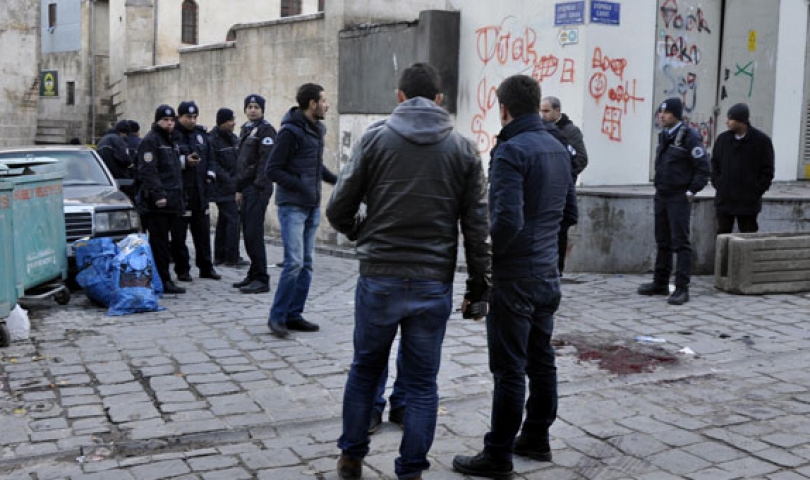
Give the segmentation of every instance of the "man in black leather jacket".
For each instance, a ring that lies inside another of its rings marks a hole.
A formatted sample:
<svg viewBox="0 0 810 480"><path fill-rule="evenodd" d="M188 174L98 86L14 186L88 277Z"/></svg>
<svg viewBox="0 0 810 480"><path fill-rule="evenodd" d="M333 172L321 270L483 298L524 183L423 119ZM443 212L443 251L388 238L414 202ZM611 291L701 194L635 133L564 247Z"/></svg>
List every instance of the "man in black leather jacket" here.
<svg viewBox="0 0 810 480"><path fill-rule="evenodd" d="M414 478L431 466L426 458L435 432L438 397L436 380L447 321L452 309L452 286L457 256L459 223L463 236L468 270L467 291L462 309L466 310L487 300L491 283L491 269L485 177L479 156L473 144L454 131L450 115L438 105L442 99L438 72L428 64L417 63L403 71L396 96L400 103L388 120L371 126L342 171L325 213L333 227L356 241L360 272L356 289L355 312L355 352L344 395L343 432L337 445L342 451L337 467L340 478L361 478L362 460L369 451L368 427L377 384L388 361L391 344L399 329L402 353L398 373L407 400L404 433L395 469L398 478ZM365 201L365 216L360 214ZM479 317L485 313L475 308Z"/></svg>

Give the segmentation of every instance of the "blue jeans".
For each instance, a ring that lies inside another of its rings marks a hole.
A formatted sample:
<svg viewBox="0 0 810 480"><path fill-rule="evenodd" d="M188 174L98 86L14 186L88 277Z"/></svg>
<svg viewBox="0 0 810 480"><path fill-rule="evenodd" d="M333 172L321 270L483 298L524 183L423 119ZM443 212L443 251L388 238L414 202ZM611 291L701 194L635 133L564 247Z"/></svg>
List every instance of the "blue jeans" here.
<svg viewBox="0 0 810 480"><path fill-rule="evenodd" d="M287 321L301 319L303 310L307 299L312 277L313 254L315 237L320 221L320 209L316 207L303 207L291 205L278 205L278 214L281 230L284 249L284 266L279 278L274 300L269 315L271 320L283 323Z"/></svg>
<svg viewBox="0 0 810 480"><path fill-rule="evenodd" d="M494 378L494 386L491 422L491 431L485 436L485 448L492 455L501 460L511 460L514 440L521 427L525 396L525 377L529 377L529 400L525 402L526 418L522 428L522 435L535 442L548 441L548 430L556 418L558 397L554 348L550 345L554 323L553 315L559 306L561 298L560 282L555 265L554 270L543 276L510 280L494 280L491 298L491 310L487 318L487 331L490 369Z"/></svg>
<svg viewBox="0 0 810 480"><path fill-rule="evenodd" d="M426 280L416 280L388 277L370 277L361 275L358 279L355 297L354 355L344 394L343 413L343 432L337 445L348 458L363 459L369 452L368 422L372 411L377 387L388 360L392 343L399 328L401 359L397 372L407 403L403 434L400 446L400 455L395 461L395 471L399 479L415 478L431 466L426 457L434 438L438 404L438 389L436 379L440 364L442 344L452 307L452 284Z"/></svg>
<svg viewBox="0 0 810 480"><path fill-rule="evenodd" d="M381 376L377 389L374 404L374 410L381 413L385 410L386 402L384 395L389 372L387 362L386 366ZM405 402L404 393L402 389L402 383L398 375L395 380L391 394L389 398L390 404L390 410L405 407ZM401 369L402 350L400 345L397 355L397 372Z"/></svg>

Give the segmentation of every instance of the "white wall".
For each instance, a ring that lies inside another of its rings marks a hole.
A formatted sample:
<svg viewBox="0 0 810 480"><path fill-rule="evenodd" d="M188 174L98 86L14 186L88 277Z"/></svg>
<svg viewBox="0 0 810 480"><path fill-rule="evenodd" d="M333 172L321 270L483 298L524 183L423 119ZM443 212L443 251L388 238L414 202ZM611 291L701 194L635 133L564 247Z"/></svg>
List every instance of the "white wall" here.
<svg viewBox="0 0 810 480"><path fill-rule="evenodd" d="M583 184L613 184L646 183L649 175L650 128L653 86L656 7L651 2L643 8L636 3L625 0L622 4L620 26L607 26L587 23L562 27L554 27L555 0L520 0L494 3L487 0L454 0L453 6L461 10L461 35L457 129L476 142L485 160L500 128L495 91L500 82L508 76L520 73L530 75L541 81L543 95L554 95L561 99L563 110L583 129L590 160L589 167L580 178ZM563 28L577 30L579 38L577 44L562 46L557 37ZM585 1L587 18L590 3ZM617 92L628 92L617 96Z"/></svg>
<svg viewBox="0 0 810 480"><path fill-rule="evenodd" d="M772 138L776 155L776 163L775 180L797 180L798 166L803 164L800 148L804 140L801 129L803 110L804 66L807 33L808 7L806 0L780 0L779 31L776 70L776 88L774 104L773 133Z"/></svg>
<svg viewBox="0 0 810 480"><path fill-rule="evenodd" d="M78 51L81 47L81 0L41 0L40 9L40 20L42 36L41 46L43 54L59 52ZM52 30L48 29L49 18L48 14L49 6L52 2L56 4L56 25Z"/></svg>

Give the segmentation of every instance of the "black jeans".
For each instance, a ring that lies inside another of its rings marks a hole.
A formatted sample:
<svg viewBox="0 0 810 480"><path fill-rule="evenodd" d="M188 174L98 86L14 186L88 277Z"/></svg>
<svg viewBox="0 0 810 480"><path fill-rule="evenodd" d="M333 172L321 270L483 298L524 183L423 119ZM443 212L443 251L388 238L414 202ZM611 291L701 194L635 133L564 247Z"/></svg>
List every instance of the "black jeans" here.
<svg viewBox="0 0 810 480"><path fill-rule="evenodd" d="M252 185L244 188L243 195L241 217L245 248L251 262L247 275L252 280L257 280L265 284L269 283L269 275L267 271L266 249L264 239L264 228L266 211L272 192L272 188L259 189Z"/></svg>
<svg viewBox="0 0 810 480"><path fill-rule="evenodd" d="M218 212L214 244L214 259L219 262L236 262L239 258L239 251L240 231L238 207L235 200L226 202L217 202Z"/></svg>
<svg viewBox="0 0 810 480"><path fill-rule="evenodd" d="M522 435L535 442L548 441L548 429L556 419L558 399L555 354L551 344L554 322L553 316L559 306L561 298L560 281L555 267L551 267L544 276L509 280L494 280L490 303L491 310L487 317L487 332L490 368L494 378L494 390L490 432L485 436L485 448L492 455L501 460L511 459L514 440L522 426ZM526 388L525 384L527 375L529 380L529 398L525 403L526 419L522 422Z"/></svg>
<svg viewBox="0 0 810 480"><path fill-rule="evenodd" d="M150 213L143 216L147 219L146 226L149 236L149 243L152 250L156 268L164 285L172 280L170 273L169 267L171 256L169 234L176 215L172 214L154 213Z"/></svg>
<svg viewBox="0 0 810 480"><path fill-rule="evenodd" d="M673 254L677 255L677 262L675 266L675 287L686 287L690 284L692 254L690 240L690 225L691 205L685 194L679 194L663 196L656 193L654 200L655 224L655 236L657 247L654 276L654 282L660 285L668 285L673 265Z"/></svg>
<svg viewBox="0 0 810 480"><path fill-rule="evenodd" d="M175 264L174 270L176 274L181 275L190 271L190 254L186 244L187 234L190 228L195 249L195 264L201 274L211 272L213 268L211 256L210 223L210 217L206 210L190 210L190 215L176 217L171 228L171 251Z"/></svg>
<svg viewBox="0 0 810 480"><path fill-rule="evenodd" d="M732 233L735 219L736 218L738 229L741 233L754 233L758 231L758 224L757 220L758 214L746 215L738 215L728 214L716 211L717 235L729 233Z"/></svg>

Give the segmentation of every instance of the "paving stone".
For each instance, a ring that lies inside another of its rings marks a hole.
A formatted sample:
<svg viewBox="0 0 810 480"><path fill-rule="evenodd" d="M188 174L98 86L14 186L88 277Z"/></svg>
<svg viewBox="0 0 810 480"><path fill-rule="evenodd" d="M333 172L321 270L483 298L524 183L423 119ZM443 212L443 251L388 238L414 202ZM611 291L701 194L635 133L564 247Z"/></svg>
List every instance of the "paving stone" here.
<svg viewBox="0 0 810 480"><path fill-rule="evenodd" d="M67 418L72 419L88 417L95 417L104 416L104 412L100 406L96 405L85 405L81 406L72 407L67 409Z"/></svg>
<svg viewBox="0 0 810 480"><path fill-rule="evenodd" d="M152 403L140 402L125 404L113 405L108 408L108 415L112 422L117 424L142 420L147 420L153 418L158 418L161 416Z"/></svg>
<svg viewBox="0 0 810 480"><path fill-rule="evenodd" d="M184 378L177 376L163 376L161 377L153 377L149 379L150 387L155 391L185 390L190 387Z"/></svg>
<svg viewBox="0 0 810 480"><path fill-rule="evenodd" d="M185 474L190 473L190 469L183 460L170 460L166 461L146 464L133 467L130 471L137 480L155 480L173 477Z"/></svg>
<svg viewBox="0 0 810 480"><path fill-rule="evenodd" d="M239 463L239 459L234 456L215 455L213 456L207 456L191 458L187 462L193 471L200 471L224 469L235 466Z"/></svg>

